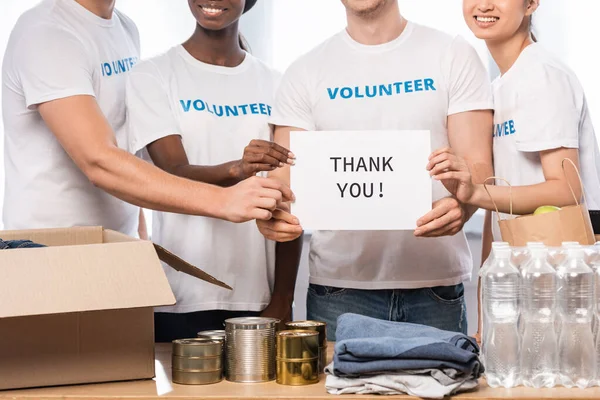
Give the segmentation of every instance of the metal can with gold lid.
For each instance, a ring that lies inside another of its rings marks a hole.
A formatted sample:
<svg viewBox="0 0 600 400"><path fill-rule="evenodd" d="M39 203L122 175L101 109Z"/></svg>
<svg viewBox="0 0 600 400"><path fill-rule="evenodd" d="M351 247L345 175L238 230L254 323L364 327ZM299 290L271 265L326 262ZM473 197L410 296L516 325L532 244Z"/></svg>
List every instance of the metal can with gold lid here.
<svg viewBox="0 0 600 400"><path fill-rule="evenodd" d="M327 323L319 321L303 320L305 321L293 321L285 324L287 330L308 330L315 331L319 333L319 372L322 373L327 365Z"/></svg>
<svg viewBox="0 0 600 400"><path fill-rule="evenodd" d="M299 386L313 384L319 382L319 335L317 331L299 330L280 331L277 335L277 383L284 385Z"/></svg>

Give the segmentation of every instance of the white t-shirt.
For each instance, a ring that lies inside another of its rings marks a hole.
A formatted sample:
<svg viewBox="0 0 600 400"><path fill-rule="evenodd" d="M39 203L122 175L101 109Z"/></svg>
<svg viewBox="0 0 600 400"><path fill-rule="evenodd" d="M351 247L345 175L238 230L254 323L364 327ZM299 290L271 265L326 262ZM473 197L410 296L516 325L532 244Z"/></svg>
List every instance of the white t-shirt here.
<svg viewBox="0 0 600 400"><path fill-rule="evenodd" d="M125 121L125 76L139 58L139 36L135 24L116 9L111 20L100 18L72 0L44 0L37 6L23 14L12 31L5 54L2 75L6 186L3 219L6 229L21 229L64 227L83 225L99 225L131 235L136 235L139 209L120 200L93 186L71 159L42 119L36 107L41 103L77 95L89 95L95 97L102 111L121 143Z"/></svg>
<svg viewBox="0 0 600 400"><path fill-rule="evenodd" d="M563 63L539 44L532 44L524 49L515 63L505 74L494 81L493 88L495 108L494 127L494 159L495 175L506 179L514 186L531 185L545 182L540 156L541 151L561 148L576 148L579 152L581 174L586 196L587 208L596 210L600 209L600 155L596 138L583 88L574 73ZM494 212L494 239L500 240L500 232ZM506 185L501 181L497 181L498 185ZM509 216L502 214L502 219ZM573 168L567 164L565 168Z"/></svg>
<svg viewBox="0 0 600 400"><path fill-rule="evenodd" d="M165 54L138 64L129 76L127 94L130 151L137 152L158 139L175 134L180 135L190 164L201 165L215 165L240 159L245 148L252 139L271 140L272 133L268 121L276 89L280 76L249 53L238 67L231 68L205 64L192 57L182 46L177 46ZM269 303L274 282L274 243L266 240L260 233L253 221L241 224L235 224L217 219L159 212L154 212L153 239L164 247L233 287L233 291L225 290L169 268L165 270L177 300L176 307L159 308L160 311L181 313L217 309L237 311L260 311Z"/></svg>
<svg viewBox="0 0 600 400"><path fill-rule="evenodd" d="M367 46L355 42L345 30L331 38L295 62L286 73L277 96L271 123L311 130L431 130L432 149L448 146L447 115L473 110L489 109L493 107L489 80L485 70L475 51L460 37L454 38L435 30L409 22L404 31L397 39L383 45ZM339 287L366 289L415 288L457 284L470 278L472 266L471 256L464 233L442 238L417 238L409 231L318 231L313 233L310 255L310 283ZM432 184L434 201L450 195L440 183L436 182ZM425 168L427 159L414 168Z"/></svg>

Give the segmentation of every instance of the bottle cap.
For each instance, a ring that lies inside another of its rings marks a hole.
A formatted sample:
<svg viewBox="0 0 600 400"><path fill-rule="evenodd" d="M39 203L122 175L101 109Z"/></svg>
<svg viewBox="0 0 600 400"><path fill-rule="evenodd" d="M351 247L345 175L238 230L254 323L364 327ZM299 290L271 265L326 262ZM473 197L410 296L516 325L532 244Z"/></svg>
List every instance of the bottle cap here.
<svg viewBox="0 0 600 400"><path fill-rule="evenodd" d="M545 247L545 245L541 242L527 242L527 247L531 249L532 248L538 248Z"/></svg>
<svg viewBox="0 0 600 400"><path fill-rule="evenodd" d="M567 248L567 252L569 257L578 258L583 258L585 254L584 251L583 247L581 245L577 244L578 245L572 245L568 247Z"/></svg>
<svg viewBox="0 0 600 400"><path fill-rule="evenodd" d="M508 247L502 247L494 249L494 253L496 257L509 258L510 258L512 254L512 250Z"/></svg>
<svg viewBox="0 0 600 400"><path fill-rule="evenodd" d="M566 248L573 247L573 246L577 246L581 245L577 242L569 241L567 242L562 242L562 246Z"/></svg>

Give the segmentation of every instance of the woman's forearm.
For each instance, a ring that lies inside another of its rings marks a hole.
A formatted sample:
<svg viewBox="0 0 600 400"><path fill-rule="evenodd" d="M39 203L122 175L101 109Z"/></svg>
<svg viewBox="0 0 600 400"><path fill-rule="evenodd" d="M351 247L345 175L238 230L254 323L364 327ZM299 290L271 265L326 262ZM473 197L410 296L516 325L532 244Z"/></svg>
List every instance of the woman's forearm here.
<svg viewBox="0 0 600 400"><path fill-rule="evenodd" d="M243 180L236 172L236 167L239 161L233 161L212 166L187 165L177 166L173 168L169 172L175 175L192 180L224 187L232 186Z"/></svg>
<svg viewBox="0 0 600 400"><path fill-rule="evenodd" d="M501 213L510 213L510 205L512 196L512 213L518 215L532 214L538 207L547 205L551 206L562 207L570 205L575 205L576 201L566 181L562 180L549 180L539 184L524 186L513 186L512 189L507 186L487 186L489 195L482 184L476 185L474 193L468 203L487 210L496 211L496 206Z"/></svg>

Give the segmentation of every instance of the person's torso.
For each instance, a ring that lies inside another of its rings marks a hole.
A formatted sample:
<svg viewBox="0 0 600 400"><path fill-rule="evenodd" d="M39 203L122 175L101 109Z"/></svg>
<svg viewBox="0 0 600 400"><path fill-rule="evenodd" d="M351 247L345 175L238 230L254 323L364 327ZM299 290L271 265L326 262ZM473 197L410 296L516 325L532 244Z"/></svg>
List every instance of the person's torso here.
<svg viewBox="0 0 600 400"><path fill-rule="evenodd" d="M248 54L242 64L233 69L205 64L196 60L181 46L177 46L164 55L152 60L161 82L168 90L169 104L176 121L189 162L195 165L216 165L241 159L245 148L253 139L271 140L272 132L268 120L279 75ZM171 251L210 273L235 289L231 292L171 270L166 270L177 299L177 305L173 308L164 308L163 311L188 312L215 309L244 310L259 311L268 304L274 281L274 243L268 241L260 234L254 221L238 224L211 218L188 216L169 213L155 213L153 239Z"/></svg>
<svg viewBox="0 0 600 400"><path fill-rule="evenodd" d="M532 132L523 132L523 129L534 129L537 125L541 129L548 124L548 119L561 117L547 114L539 115L529 115L527 104L523 104L525 96L528 99L538 96L543 99L544 93L529 93L532 87L538 87L542 85L532 85L532 80L542 80L547 79L543 74L530 72L541 70L541 66L560 70L572 84L573 94L565 93L566 96L574 95L573 102L580 117L578 127L578 136L579 167L584 186L586 203L589 209L600 209L600 156L596 137L585 96L574 73L567 67L560 63L540 46L536 44L526 50L507 74L493 82L494 112L493 150L495 176L507 180L512 186L522 186L539 184L545 182L545 178L539 151L524 152L518 149L519 138ZM498 215L494 212L492 224L495 241L502 239L497 221ZM503 186L508 184L499 178L495 184ZM500 218L511 218L506 214L500 214ZM535 133L536 137L543 136L543 132ZM534 122L540 120L539 125ZM565 168L572 168L569 164Z"/></svg>
<svg viewBox="0 0 600 400"><path fill-rule="evenodd" d="M116 10L111 20L101 20L72 0L45 0L41 4L24 14L15 26L8 45L3 70L3 114L5 130L5 145L6 189L4 221L7 228L43 228L61 226L90 225L101 225L130 234L135 234L137 223L137 208L123 202L93 186L88 179L77 167L45 124L36 108L27 109L22 84L17 73L19 66L10 62L11 54L22 38L33 28L38 32L44 32L47 25L49 34L58 29L71 34L74 40L79 40L86 52L87 62L91 67L94 92L98 105L116 134L120 144L124 141L125 109L124 95L126 74L139 59L139 40L136 28L132 21ZM60 43L56 43L56 57L60 57ZM70 88L57 88L68 94ZM63 62L68 65L69 59Z"/></svg>
<svg viewBox="0 0 600 400"><path fill-rule="evenodd" d="M310 106L317 130L430 130L432 150L448 146L447 123L449 107L449 79L443 68L444 58L452 42L452 38L434 30L410 23L402 35L394 41L380 46L363 46L353 41L345 31L326 42L312 56L314 67L307 67L312 78ZM404 231L361 232L357 231L318 231L313 233L311 244L311 283L361 288L386 288L435 286L439 284L456 284L469 275L471 267L471 257L464 234L459 232L456 236L431 239L415 238L412 232ZM432 184L434 201L450 195L438 181ZM414 167L425 168L425 164Z"/></svg>

